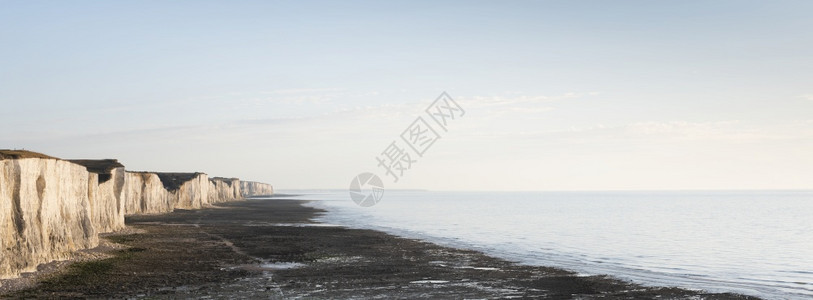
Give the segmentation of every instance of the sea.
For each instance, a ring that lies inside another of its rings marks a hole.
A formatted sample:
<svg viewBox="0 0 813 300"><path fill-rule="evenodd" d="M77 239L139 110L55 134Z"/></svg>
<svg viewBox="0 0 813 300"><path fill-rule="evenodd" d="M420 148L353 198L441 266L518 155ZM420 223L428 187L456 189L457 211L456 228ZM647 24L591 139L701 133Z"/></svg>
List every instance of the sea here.
<svg viewBox="0 0 813 300"><path fill-rule="evenodd" d="M813 299L813 191L617 191L595 192L489 192L385 191L380 202L371 207L360 207L352 201L347 191L298 191L279 191L297 195L292 199L311 200L306 205L326 210L316 221L355 228L374 229L405 237L426 240L443 245L476 250L522 264L560 267L585 275L605 274L648 286L671 286L713 292L731 292L771 299Z"/></svg>

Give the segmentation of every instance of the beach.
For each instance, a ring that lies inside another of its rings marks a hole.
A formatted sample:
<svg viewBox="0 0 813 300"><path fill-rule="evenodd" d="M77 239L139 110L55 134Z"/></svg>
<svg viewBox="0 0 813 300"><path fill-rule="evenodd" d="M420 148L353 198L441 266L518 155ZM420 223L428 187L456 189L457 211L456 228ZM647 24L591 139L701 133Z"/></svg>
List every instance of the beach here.
<svg viewBox="0 0 813 300"><path fill-rule="evenodd" d="M445 247L419 240L403 238L372 230L354 229L318 223L312 220L321 210L301 205L303 201L281 200L251 200L219 204L212 208L197 210L178 210L168 214L133 216L126 219L128 232L104 237L120 247L108 247L109 258L74 263L39 279L36 285L3 294L3 298L40 297L125 298L395 298L473 298L626 299L680 299L701 297L705 299L758 299L734 294L713 294L668 287L644 287L604 276L585 276L556 268L521 265L474 251Z"/></svg>

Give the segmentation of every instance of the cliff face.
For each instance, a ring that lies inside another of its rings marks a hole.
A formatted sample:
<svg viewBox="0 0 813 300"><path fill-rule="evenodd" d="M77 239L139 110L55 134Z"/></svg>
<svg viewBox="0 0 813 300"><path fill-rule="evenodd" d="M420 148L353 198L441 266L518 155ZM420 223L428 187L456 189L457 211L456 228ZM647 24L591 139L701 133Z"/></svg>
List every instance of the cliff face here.
<svg viewBox="0 0 813 300"><path fill-rule="evenodd" d="M117 160L71 160L69 161L86 167L89 173L88 181L89 199L92 210L92 221L97 230L101 233L112 232L124 228L125 203L124 198L125 176L124 166L120 164Z"/></svg>
<svg viewBox="0 0 813 300"><path fill-rule="evenodd" d="M260 196L269 196L274 194L273 186L269 184L256 182L246 181L240 181L242 195L243 197Z"/></svg>
<svg viewBox="0 0 813 300"><path fill-rule="evenodd" d="M170 212L174 209L175 205L174 197L165 189L160 179L156 173L138 172L125 172L125 215L138 214L154 214Z"/></svg>
<svg viewBox="0 0 813 300"><path fill-rule="evenodd" d="M95 247L98 243L98 231L94 225L93 212L106 210L99 207L93 207L90 198L95 197L96 189L91 189L89 179L93 178L85 167L65 161L49 158L0 159L0 229L0 277L7 278L25 271L33 271L41 263L68 258L73 251Z"/></svg>
<svg viewBox="0 0 813 300"><path fill-rule="evenodd" d="M218 203L232 201L242 199L242 194L240 190L240 183L239 179L233 178L228 178L214 177L209 180L209 203L213 204Z"/></svg>
<svg viewBox="0 0 813 300"><path fill-rule="evenodd" d="M124 208L125 202L123 198L125 182L124 168L118 168L111 171L111 179L101 183L100 174L89 173L88 183L89 197L92 209L92 221L100 233L111 232L125 228L124 219L125 212Z"/></svg>
<svg viewBox="0 0 813 300"><path fill-rule="evenodd" d="M209 180L208 175L201 173L194 173L192 177L180 185L177 190L170 192L176 200L175 208L188 209L199 209L209 204Z"/></svg>

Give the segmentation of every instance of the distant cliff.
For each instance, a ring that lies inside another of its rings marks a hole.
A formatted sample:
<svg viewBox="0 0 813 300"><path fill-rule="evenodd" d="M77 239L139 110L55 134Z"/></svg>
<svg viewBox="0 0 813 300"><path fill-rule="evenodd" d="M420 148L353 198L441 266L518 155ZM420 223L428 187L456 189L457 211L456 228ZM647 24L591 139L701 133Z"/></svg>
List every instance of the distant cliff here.
<svg viewBox="0 0 813 300"><path fill-rule="evenodd" d="M244 183L235 178L210 178L205 173L175 173L129 172L117 160L64 160L29 151L0 150L0 278L16 277L22 272L34 271L39 264L69 258L74 251L96 247L99 241L98 234L119 230L125 227L124 215L168 213L176 209L198 209L216 203L240 200L248 196L273 194L273 188L267 184L248 182Z"/></svg>
<svg viewBox="0 0 813 300"><path fill-rule="evenodd" d="M240 188L242 192L242 197L259 196L269 196L274 194L273 186L269 184L249 181L240 181Z"/></svg>

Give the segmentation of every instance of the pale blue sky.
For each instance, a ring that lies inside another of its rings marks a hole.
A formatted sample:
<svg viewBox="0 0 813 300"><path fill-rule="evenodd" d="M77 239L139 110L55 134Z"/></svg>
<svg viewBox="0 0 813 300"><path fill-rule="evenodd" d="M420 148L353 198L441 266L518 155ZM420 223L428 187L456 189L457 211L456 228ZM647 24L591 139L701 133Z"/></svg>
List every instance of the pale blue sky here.
<svg viewBox="0 0 813 300"><path fill-rule="evenodd" d="M270 182L280 188L346 188L354 175L367 170L384 175L374 159L439 93L446 91L468 111L397 184L385 179L386 187L464 190L693 189L813 188L813 2L803 1L341 1L0 1L0 127L0 148L25 148L65 158L118 158L132 170L193 171Z"/></svg>

